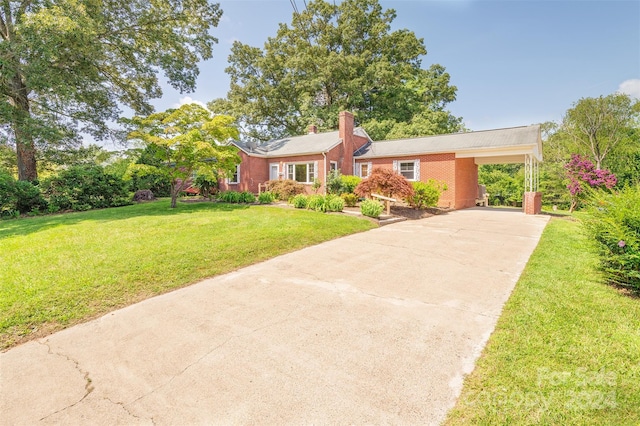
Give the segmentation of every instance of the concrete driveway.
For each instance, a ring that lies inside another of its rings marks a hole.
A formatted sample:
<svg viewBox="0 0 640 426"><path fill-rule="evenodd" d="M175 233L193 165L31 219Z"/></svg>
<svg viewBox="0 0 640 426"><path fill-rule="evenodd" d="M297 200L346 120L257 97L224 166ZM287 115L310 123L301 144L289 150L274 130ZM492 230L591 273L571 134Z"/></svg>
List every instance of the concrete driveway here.
<svg viewBox="0 0 640 426"><path fill-rule="evenodd" d="M470 373L549 217L527 216L519 212L476 208L416 221L407 221L311 247L159 296L0 354L0 423L7 424L328 424L392 423L397 424L439 424L460 393L464 374Z"/></svg>

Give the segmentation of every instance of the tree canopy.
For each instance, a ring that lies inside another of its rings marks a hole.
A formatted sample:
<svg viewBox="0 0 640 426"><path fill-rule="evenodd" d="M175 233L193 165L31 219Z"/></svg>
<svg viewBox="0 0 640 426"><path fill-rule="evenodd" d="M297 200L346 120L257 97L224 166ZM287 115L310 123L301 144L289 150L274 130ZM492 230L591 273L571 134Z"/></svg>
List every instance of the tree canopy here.
<svg viewBox="0 0 640 426"><path fill-rule="evenodd" d="M149 100L162 95L157 73L163 72L170 85L181 92L193 90L197 77L199 60L211 57L213 44L217 41L208 31L217 25L222 13L219 5L203 0L113 0L104 2L89 0L1 0L0 11L0 129L2 136L16 146L18 175L21 180L34 180L36 176L36 149L65 142L79 144L79 132L87 132L97 139L103 139L111 133L108 122L116 120L120 114L120 104L129 107L138 115L152 112Z"/></svg>
<svg viewBox="0 0 640 426"><path fill-rule="evenodd" d="M559 131L576 144L581 151L588 155L595 165L596 169L601 169L608 155L621 145L632 142L634 134L633 128L638 128L638 119L640 119L640 102L634 102L628 95L616 93L606 96L601 96L597 98L584 98L575 103L565 114Z"/></svg>
<svg viewBox="0 0 640 426"><path fill-rule="evenodd" d="M154 148L147 151L156 157L158 166L145 165L149 167L155 167L164 171L171 181L171 207L175 208L178 195L185 189L194 172L210 174L214 169L231 172L240 161L235 146L224 143L231 139L238 139L238 131L234 124L235 119L229 116L219 115L212 116L211 112L196 104L186 104L177 109L171 109L144 117L134 117L129 124L136 128L128 134L129 139L138 140Z"/></svg>
<svg viewBox="0 0 640 426"><path fill-rule="evenodd" d="M235 41L226 71L232 79L227 98L213 100L208 106L215 112L235 116L243 126L243 137L258 140L303 133L309 124L316 124L320 130L336 129L340 110L352 111L361 125L371 124L374 139L383 138L395 128L397 134L419 131L428 134L456 131L462 120L451 115L444 107L456 98L456 87L450 84L450 77L443 66L435 64L428 69L421 68L421 59L427 52L422 39L406 29L391 31L391 24L397 15L393 9L383 10L377 0L344 0L338 4L320 0L313 0L307 3L304 11L294 13L290 24L281 23L275 36L268 39L262 49ZM408 126L403 129L397 128L397 124Z"/></svg>

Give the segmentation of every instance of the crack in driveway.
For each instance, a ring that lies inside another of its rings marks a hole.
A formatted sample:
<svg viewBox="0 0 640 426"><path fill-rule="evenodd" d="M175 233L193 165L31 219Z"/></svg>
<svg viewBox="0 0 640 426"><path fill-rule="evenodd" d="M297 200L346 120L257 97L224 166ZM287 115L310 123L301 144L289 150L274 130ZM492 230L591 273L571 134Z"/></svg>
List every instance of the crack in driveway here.
<svg viewBox="0 0 640 426"><path fill-rule="evenodd" d="M48 339L44 341L37 341L38 344L42 345L47 347L48 354L57 356L61 357L74 364L74 368L83 375L85 382L85 394L77 401L60 409L41 418L40 421L42 421L54 415L62 412L79 404L91 394L95 388L92 383L89 372L82 369L78 360L76 360L67 355L63 353L58 352L54 352L49 344L49 340Z"/></svg>

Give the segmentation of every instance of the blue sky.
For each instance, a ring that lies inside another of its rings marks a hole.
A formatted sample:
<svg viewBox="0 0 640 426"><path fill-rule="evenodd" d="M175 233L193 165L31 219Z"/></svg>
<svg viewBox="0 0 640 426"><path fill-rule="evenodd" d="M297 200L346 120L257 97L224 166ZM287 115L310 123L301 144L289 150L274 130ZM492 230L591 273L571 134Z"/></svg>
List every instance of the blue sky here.
<svg viewBox="0 0 640 426"><path fill-rule="evenodd" d="M381 1L382 7L395 9L397 14L393 29L407 28L423 39L428 52L421 63L425 69L435 62L444 65L451 76L451 84L458 87L457 100L448 106L454 115L463 117L465 124L471 131L533 124L551 120L559 121L566 110L580 98L606 95L622 90L640 98L640 1L619 1L611 0L589 1L454 0L444 1L405 0L401 1ZM220 2L225 15L213 33L219 40L212 59L201 63L197 90L191 94L179 94L166 86L163 98L153 102L157 109L162 110L190 100L205 102L225 96L230 82L224 71L232 42L238 40L249 45L262 47L267 38L276 34L278 23L290 23L293 9L289 0L230 0ZM304 8L304 0L297 0L298 9Z"/></svg>

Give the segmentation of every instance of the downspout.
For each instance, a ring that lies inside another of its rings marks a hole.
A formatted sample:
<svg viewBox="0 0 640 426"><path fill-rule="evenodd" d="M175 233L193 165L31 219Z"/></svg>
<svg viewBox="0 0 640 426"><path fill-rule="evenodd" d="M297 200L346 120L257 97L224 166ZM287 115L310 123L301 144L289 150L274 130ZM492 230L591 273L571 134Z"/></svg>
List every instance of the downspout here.
<svg viewBox="0 0 640 426"><path fill-rule="evenodd" d="M324 171L325 176L324 183L324 195L328 194L327 193L327 184L326 186L327 180L327 161L326 152L322 152L323 157Z"/></svg>

